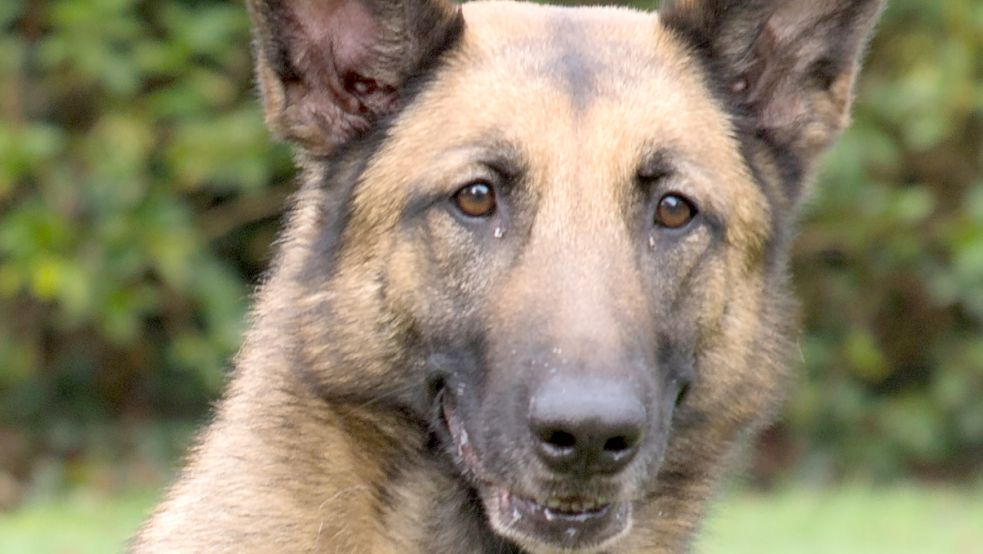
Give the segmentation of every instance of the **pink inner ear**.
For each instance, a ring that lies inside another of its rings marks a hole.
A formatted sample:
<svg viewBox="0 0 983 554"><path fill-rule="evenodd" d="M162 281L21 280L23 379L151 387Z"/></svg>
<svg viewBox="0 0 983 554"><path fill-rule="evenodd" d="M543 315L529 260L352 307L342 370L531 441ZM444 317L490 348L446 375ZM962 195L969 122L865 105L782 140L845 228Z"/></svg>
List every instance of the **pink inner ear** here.
<svg viewBox="0 0 983 554"><path fill-rule="evenodd" d="M297 22L310 43L324 54L331 53L339 79L349 72L361 73L368 69L374 52L373 46L379 41L382 31L379 21L363 3L357 0L302 0L295 3L294 9Z"/></svg>

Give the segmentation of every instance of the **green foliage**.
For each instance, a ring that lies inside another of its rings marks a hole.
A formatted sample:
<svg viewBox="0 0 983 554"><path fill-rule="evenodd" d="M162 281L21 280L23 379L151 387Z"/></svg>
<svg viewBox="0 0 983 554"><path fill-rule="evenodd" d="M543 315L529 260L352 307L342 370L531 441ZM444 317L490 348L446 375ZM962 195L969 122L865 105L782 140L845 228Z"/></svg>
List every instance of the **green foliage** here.
<svg viewBox="0 0 983 554"><path fill-rule="evenodd" d="M829 156L797 249L795 272L808 333L802 344L806 373L804 384L789 404L788 421L797 434L807 438L815 469L886 476L910 468L948 473L971 469L983 453L983 288L983 6L973 0L938 3L919 0L893 0L872 46L859 92L853 127Z"/></svg>
<svg viewBox="0 0 983 554"><path fill-rule="evenodd" d="M0 13L0 110L0 208L0 414L5 420L44 427L59 418L80 421L137 412L168 413L170 405L199 414L219 390L227 360L242 330L249 282L266 254L248 246L275 220L283 195L275 184L289 184L290 162L285 150L271 145L251 88L248 18L242 5L231 2L101 0L5 3Z"/></svg>
<svg viewBox="0 0 983 554"><path fill-rule="evenodd" d="M249 289L266 262L292 169L286 148L270 143L251 84L248 20L240 2L212 0L25 0L0 3L0 316L0 435L12 433L28 444L21 458L31 459L41 451L67 456L57 437L85 432L89 424L124 418L202 417L217 394L242 330ZM983 246L983 7L977 0L893 0L873 46L859 93L855 124L828 159L798 245L794 268L808 332L802 341L805 378L788 407L784 436L803 437L782 445L806 453L805 471L821 475L856 473L885 476L912 469L947 472L979 462L983 451ZM0 456L0 472L31 473L30 463Z"/></svg>

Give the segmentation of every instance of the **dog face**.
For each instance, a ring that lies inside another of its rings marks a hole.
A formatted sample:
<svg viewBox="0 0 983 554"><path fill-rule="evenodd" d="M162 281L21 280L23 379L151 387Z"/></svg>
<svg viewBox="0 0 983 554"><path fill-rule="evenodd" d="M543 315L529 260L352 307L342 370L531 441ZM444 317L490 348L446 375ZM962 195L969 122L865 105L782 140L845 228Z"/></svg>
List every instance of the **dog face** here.
<svg viewBox="0 0 983 554"><path fill-rule="evenodd" d="M784 272L786 237L813 160L844 123L860 49L879 9L876 1L748 2L672 2L660 15L610 8L574 9L494 2L467 4L461 10L440 2L299 1L250 4L257 26L259 76L271 129L296 143L314 198L295 218L293 246L280 264L294 266L300 369L320 394L338 403L357 399L401 408L428 427L435 437L433 455L450 461L463 486L475 492L489 528L531 552L590 550L669 543L665 537L686 536L725 455L740 436L769 419L784 384L784 363L792 336Z"/></svg>
<svg viewBox="0 0 983 554"><path fill-rule="evenodd" d="M469 28L446 70L400 115L384 148L368 167L353 206L352 232L364 237L378 232L384 257L387 294L400 302L389 309L427 343L425 371L438 388L444 439L461 470L477 488L493 528L529 547L601 547L629 530L633 504L652 494L669 435L674 408L683 391L697 378L721 382L716 372L746 373L745 367L713 361L715 347L746 349L754 338L763 282L756 263L768 235L769 209L763 195L744 170L725 114L703 88L681 45L650 15L620 10L546 10L523 5L471 4L463 12ZM710 387L694 386L688 403L706 411L726 408L710 403ZM768 377L753 396L770 401ZM399 183L393 189L368 183ZM740 312L724 320L727 308Z"/></svg>

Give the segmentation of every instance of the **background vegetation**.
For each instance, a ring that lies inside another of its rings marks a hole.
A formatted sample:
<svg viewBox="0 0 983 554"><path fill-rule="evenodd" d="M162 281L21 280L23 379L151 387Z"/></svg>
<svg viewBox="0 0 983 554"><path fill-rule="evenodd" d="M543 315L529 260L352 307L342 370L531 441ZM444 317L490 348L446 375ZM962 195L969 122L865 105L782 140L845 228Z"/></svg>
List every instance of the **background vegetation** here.
<svg viewBox="0 0 983 554"><path fill-rule="evenodd" d="M212 0L14 0L0 3L0 508L78 483L111 489L158 483L220 390L228 360L239 340L250 290L266 264L285 198L292 189L289 153L269 140L251 85L248 20L240 2ZM872 48L852 128L829 158L799 241L794 268L804 316L802 384L789 403L784 420L763 438L753 457L752 473L761 483L792 477L823 483L840 478L890 480L903 475L961 480L979 473L983 459L983 107L983 4L977 0L893 0Z"/></svg>

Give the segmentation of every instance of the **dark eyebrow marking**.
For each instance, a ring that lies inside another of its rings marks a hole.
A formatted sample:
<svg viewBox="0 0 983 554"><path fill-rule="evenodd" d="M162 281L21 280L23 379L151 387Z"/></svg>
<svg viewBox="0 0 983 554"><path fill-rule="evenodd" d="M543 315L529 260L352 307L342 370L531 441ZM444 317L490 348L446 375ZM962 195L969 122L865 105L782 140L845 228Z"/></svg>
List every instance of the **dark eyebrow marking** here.
<svg viewBox="0 0 983 554"><path fill-rule="evenodd" d="M584 29L569 16L558 16L551 26L549 36L554 53L550 64L554 75L569 97L575 111L583 111L596 94L598 74L604 69L603 65L594 55L583 48Z"/></svg>
<svg viewBox="0 0 983 554"><path fill-rule="evenodd" d="M472 167L482 167L489 178L494 178L497 184L507 190L514 185L525 170L526 166L520 150L503 139L487 137L474 143L470 161ZM429 187L411 187L418 190L410 190L407 194L407 200L401 215L402 221L409 221L432 206L447 199L455 191L447 189L433 189ZM434 179L445 179L462 186L469 184L463 176L459 182L455 182L453 177L434 175Z"/></svg>
<svg viewBox="0 0 983 554"><path fill-rule="evenodd" d="M667 150L661 149L648 154L641 163L637 172L637 175L640 180L648 182L656 181L669 176L676 172L676 168L671 162L671 153Z"/></svg>

